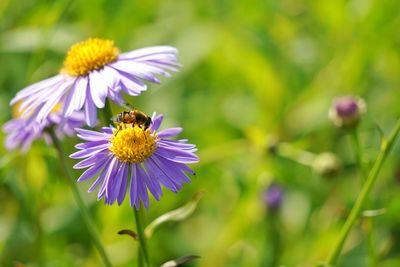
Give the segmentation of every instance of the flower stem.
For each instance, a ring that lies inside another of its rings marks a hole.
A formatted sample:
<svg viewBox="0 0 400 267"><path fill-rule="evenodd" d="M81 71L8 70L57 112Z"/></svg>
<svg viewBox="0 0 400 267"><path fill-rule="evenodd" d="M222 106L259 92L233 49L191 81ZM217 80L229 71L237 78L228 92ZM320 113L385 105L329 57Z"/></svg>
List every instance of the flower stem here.
<svg viewBox="0 0 400 267"><path fill-rule="evenodd" d="M89 210L87 209L81 196L79 190L75 181L71 174L70 170L67 166L65 155L61 144L55 134L53 129L51 129L48 131L51 137L53 144L57 151L60 161L63 173L64 173L69 183L76 203L79 209L84 222L88 230L90 236L103 261L105 266L112 267L112 265L106 253L104 248L101 243L98 234L95 229L95 225L90 216Z"/></svg>
<svg viewBox="0 0 400 267"><path fill-rule="evenodd" d="M355 155L357 166L360 172L361 179L361 183L362 185L365 181L367 177L367 175L366 171L364 167L362 156L362 151L360 141L359 139L358 128L357 128L350 130L350 136L352 140L353 149L355 153Z"/></svg>
<svg viewBox="0 0 400 267"><path fill-rule="evenodd" d="M148 252L146 238L144 232L144 220L145 216L144 212L145 212L143 205L142 207L141 205L138 211L135 207L133 207L135 218L139 242L138 259L138 266L140 267L145 266L150 267L150 260ZM143 263L144 260L144 265Z"/></svg>
<svg viewBox="0 0 400 267"><path fill-rule="evenodd" d="M106 99L104 108L102 110L101 108L103 120L104 125L110 125L111 119L112 121L113 114L110 101L108 100L110 99Z"/></svg>
<svg viewBox="0 0 400 267"><path fill-rule="evenodd" d="M362 150L359 137L358 127L354 127L350 132L350 136L352 140L353 149L355 153L356 160L357 166L359 170L361 179L361 186L366 182L367 175L364 163L362 157ZM373 223L372 218L366 218L363 229L366 235L367 241L367 246L369 266L371 267L375 267L377 263L377 259L375 250L374 246L373 227ZM371 204L369 196L366 197L366 204L368 208Z"/></svg>
<svg viewBox="0 0 400 267"><path fill-rule="evenodd" d="M365 182L362 187L361 191L350 213L350 214L342 228L337 242L333 248L327 259L327 266L334 266L340 254L345 241L351 229L359 215L364 204L368 198L370 192L377 179L380 170L388 155L389 154L400 131L400 120L399 118L396 124L389 137L383 140L381 145L381 149L379 154Z"/></svg>

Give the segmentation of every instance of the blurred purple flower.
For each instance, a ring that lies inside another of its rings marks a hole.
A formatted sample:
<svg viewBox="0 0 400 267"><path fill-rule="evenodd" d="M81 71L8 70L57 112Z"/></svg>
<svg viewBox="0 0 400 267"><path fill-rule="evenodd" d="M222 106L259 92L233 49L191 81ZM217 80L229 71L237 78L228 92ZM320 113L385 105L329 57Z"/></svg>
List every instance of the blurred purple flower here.
<svg viewBox="0 0 400 267"><path fill-rule="evenodd" d="M284 195L284 192L283 188L279 185L274 183L269 186L263 193L262 197L264 202L267 206L269 208L273 210L275 210L279 209L282 203Z"/></svg>
<svg viewBox="0 0 400 267"><path fill-rule="evenodd" d="M357 124L360 118L360 116L366 112L366 105L364 100L358 97L352 96L345 96L334 99L331 107L329 111L329 116L332 121L339 127L346 127L353 126Z"/></svg>
<svg viewBox="0 0 400 267"><path fill-rule="evenodd" d="M84 110L86 121L89 126L94 126L97 120L97 108L104 108L106 97L119 104L123 103L122 92L135 97L148 88L143 81L148 81L154 83L160 82L155 74L168 77L171 75L166 71L176 71L181 66L177 61L177 49L169 46L157 46L140 49L125 53L119 54L119 50L114 46L113 41L96 38L92 38L76 44L71 47L64 61L64 65L59 74L29 86L18 93L11 101L11 106L21 101L20 111L25 118L32 116L35 121L42 123L57 103L64 102L62 113L64 117L68 117L75 111Z"/></svg>
<svg viewBox="0 0 400 267"><path fill-rule="evenodd" d="M153 124L146 130L136 125L123 124L122 128L117 132L116 128L105 127L99 132L77 129L78 137L86 141L75 146L79 151L74 153L69 157L83 160L75 165L75 169L89 168L79 177L78 182L85 181L93 177L98 177L87 192L91 192L101 184L98 194L98 199L105 198L105 203L110 205L117 201L120 206L123 201L128 187L130 196L130 205L139 209L141 201L147 209L149 205L148 190L158 201L162 193L161 184L173 192L180 190L183 184L191 181L185 173L195 174L193 170L185 164L195 163L199 161L198 156L194 154L197 150L195 145L187 143L187 139L177 140L168 139L182 132L182 128L171 128L157 132L163 119L162 115L157 116L154 114L152 118Z"/></svg>
<svg viewBox="0 0 400 267"><path fill-rule="evenodd" d="M75 128L83 126L85 122L83 112L75 112L71 114L71 116L64 120L60 112L53 112L48 115L43 123L39 123L35 121L31 121L24 118L16 118L9 121L3 125L3 130L6 134L5 143L6 150L12 150L19 148L24 152L28 151L33 141L37 139L44 138L49 145L51 141L50 135L44 129L55 126L54 130L57 137L61 140L66 135L71 136L75 134Z"/></svg>

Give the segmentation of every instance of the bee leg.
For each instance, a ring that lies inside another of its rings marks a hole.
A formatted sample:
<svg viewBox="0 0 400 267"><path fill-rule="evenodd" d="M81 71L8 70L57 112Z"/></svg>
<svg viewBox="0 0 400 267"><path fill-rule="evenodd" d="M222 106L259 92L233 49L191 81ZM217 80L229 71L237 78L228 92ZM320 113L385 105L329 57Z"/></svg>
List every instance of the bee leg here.
<svg viewBox="0 0 400 267"><path fill-rule="evenodd" d="M135 131L133 131L134 137L133 142L136 143L136 140ZM132 128L134 128L134 123L130 124L132 125Z"/></svg>
<svg viewBox="0 0 400 267"><path fill-rule="evenodd" d="M121 128L119 125L117 128L116 134L115 132L114 136L117 136L118 132L122 129Z"/></svg>

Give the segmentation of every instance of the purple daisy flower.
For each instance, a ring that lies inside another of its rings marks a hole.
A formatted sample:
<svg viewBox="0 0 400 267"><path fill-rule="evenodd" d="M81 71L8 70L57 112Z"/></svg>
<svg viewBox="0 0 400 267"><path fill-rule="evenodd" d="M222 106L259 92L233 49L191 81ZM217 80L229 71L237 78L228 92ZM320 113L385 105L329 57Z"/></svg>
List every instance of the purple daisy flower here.
<svg viewBox="0 0 400 267"><path fill-rule="evenodd" d="M161 184L173 192L179 191L183 184L191 181L185 173L194 174L194 172L187 164L199 162L199 157L193 153L197 151L195 144L187 144L187 139L175 140L168 139L182 132L182 128L171 128L158 131L164 116L153 114L151 126L147 130L137 125L121 124L119 130L111 127L105 127L99 132L82 129L76 129L80 138L86 141L75 146L79 151L74 153L69 157L83 160L75 165L75 169L89 168L79 177L78 182L85 181L95 176L96 179L87 192L91 192L99 186L98 199L104 198L106 204L112 205L116 200L119 205L123 202L128 187L130 196L130 205L139 209L141 200L147 209L149 205L148 190L158 201L162 193Z"/></svg>
<svg viewBox="0 0 400 267"><path fill-rule="evenodd" d="M29 86L18 93L11 101L11 105L21 101L20 111L23 117L33 116L36 121L42 122L58 102L64 102L63 116L68 117L75 111L84 110L87 124L93 127L97 120L97 108L104 108L106 97L119 104L123 103L122 92L135 97L148 88L144 82L160 83L155 74L167 77L171 75L166 71L176 71L181 66L177 61L177 49L170 46L157 46L144 48L120 54L118 49L114 46L113 41L96 38L92 38L76 44L71 47L64 61L64 65L59 74Z"/></svg>
<svg viewBox="0 0 400 267"><path fill-rule="evenodd" d="M54 130L57 137L60 141L65 135L70 136L75 135L75 128L84 126L85 120L83 112L75 112L71 114L71 116L64 120L62 116L61 112L53 112L48 115L43 123L39 123L35 121L31 121L25 118L16 118L9 121L3 125L3 130L6 134L5 143L6 150L13 150L19 147L23 152L27 152L34 140L42 138L49 144L51 143L51 137L45 130L46 128L55 126Z"/></svg>

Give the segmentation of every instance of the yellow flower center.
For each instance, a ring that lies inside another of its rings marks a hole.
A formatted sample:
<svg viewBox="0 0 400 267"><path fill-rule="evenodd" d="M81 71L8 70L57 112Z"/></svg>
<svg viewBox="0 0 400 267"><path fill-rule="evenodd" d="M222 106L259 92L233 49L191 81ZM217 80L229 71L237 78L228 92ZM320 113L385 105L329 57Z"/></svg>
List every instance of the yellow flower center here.
<svg viewBox="0 0 400 267"><path fill-rule="evenodd" d="M115 156L119 160L123 162L136 163L142 162L153 154L156 148L156 135L151 133L150 129L145 130L136 125L132 126L128 124L120 124L120 130L114 130L114 137L110 140L111 144L109 149Z"/></svg>
<svg viewBox="0 0 400 267"><path fill-rule="evenodd" d="M113 41L96 38L91 38L89 39L78 43L72 46L68 52L66 58L65 58L63 67L61 71L66 73L72 76L83 76L88 75L91 71L96 70L102 69L106 65L116 60L119 54L118 48L114 47L114 43Z"/></svg>
<svg viewBox="0 0 400 267"><path fill-rule="evenodd" d="M23 110L20 111L19 109L21 105L21 101L18 101L12 108L12 117L15 118L20 118L23 112ZM60 102L58 103L57 103L51 111L51 113L57 113L61 111L62 106Z"/></svg>

